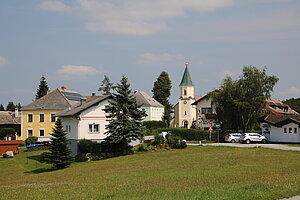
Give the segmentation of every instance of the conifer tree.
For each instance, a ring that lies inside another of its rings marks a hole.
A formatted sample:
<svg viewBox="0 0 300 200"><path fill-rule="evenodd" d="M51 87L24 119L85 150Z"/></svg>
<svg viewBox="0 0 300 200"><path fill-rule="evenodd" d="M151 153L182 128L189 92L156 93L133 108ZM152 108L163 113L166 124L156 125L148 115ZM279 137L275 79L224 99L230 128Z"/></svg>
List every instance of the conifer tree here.
<svg viewBox="0 0 300 200"><path fill-rule="evenodd" d="M49 151L51 152L43 153L42 157L42 161L47 163L52 164L54 169L62 169L67 167L71 164L72 160L72 157L70 156L71 150L68 148L67 143L68 141L66 135L67 133L64 131L61 119L58 118L55 123L55 127L53 129L53 133L49 134L53 137L51 137L51 141L49 145Z"/></svg>
<svg viewBox="0 0 300 200"><path fill-rule="evenodd" d="M114 90L115 88L114 84L110 82L109 77L108 78L105 74L104 77L104 78L100 87L98 90L98 91L103 92L100 94L105 95L109 95L111 94L111 90Z"/></svg>
<svg viewBox="0 0 300 200"><path fill-rule="evenodd" d="M159 76L155 82L152 90L153 94L153 98L157 100L159 102L164 106L164 114L162 118L162 120L166 122L169 126L170 120L170 115L172 111L172 106L169 102L169 98L171 94L172 83L167 72L163 71Z"/></svg>
<svg viewBox="0 0 300 200"><path fill-rule="evenodd" d="M48 85L46 81L46 79L43 74L41 78L40 77L40 82L39 86L37 90L36 96L35 98L36 100L44 96L48 93L49 89Z"/></svg>
<svg viewBox="0 0 300 200"><path fill-rule="evenodd" d="M5 111L5 109L3 105L1 103L0 105L0 111Z"/></svg>
<svg viewBox="0 0 300 200"><path fill-rule="evenodd" d="M6 108L6 111L15 111L15 107L16 107L13 102L9 102Z"/></svg>
<svg viewBox="0 0 300 200"><path fill-rule="evenodd" d="M110 103L104 110L107 114L109 123L106 127L108 132L104 133L108 135L108 136L105 140L110 143L121 145L122 150L124 155L128 153L129 143L134 140L141 138L142 132L142 119L146 116L145 111L140 109L142 107L137 104L135 98L131 94L130 84L128 83L128 79L123 75L120 83L116 85L115 93L112 93L112 100L111 98Z"/></svg>

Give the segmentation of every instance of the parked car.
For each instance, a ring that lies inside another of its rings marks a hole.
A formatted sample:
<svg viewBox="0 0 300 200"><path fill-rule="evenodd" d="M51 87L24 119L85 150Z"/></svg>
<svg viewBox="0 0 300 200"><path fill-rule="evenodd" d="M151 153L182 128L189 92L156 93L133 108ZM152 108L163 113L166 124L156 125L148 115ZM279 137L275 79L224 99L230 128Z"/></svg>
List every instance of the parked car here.
<svg viewBox="0 0 300 200"><path fill-rule="evenodd" d="M257 133L243 133L241 137L240 136L239 140L241 143L245 143L250 144L252 142L258 142L267 143L267 139L266 137L261 135Z"/></svg>
<svg viewBox="0 0 300 200"><path fill-rule="evenodd" d="M231 142L232 143L239 142L239 138L243 135L240 133L229 133L231 134L227 134L225 137L225 142Z"/></svg>

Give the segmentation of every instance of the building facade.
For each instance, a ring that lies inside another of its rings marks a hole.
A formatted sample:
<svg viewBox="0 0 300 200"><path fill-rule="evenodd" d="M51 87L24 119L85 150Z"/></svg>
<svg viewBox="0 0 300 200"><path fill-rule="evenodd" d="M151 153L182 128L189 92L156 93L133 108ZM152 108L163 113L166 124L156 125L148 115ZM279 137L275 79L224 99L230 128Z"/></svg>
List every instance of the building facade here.
<svg viewBox="0 0 300 200"><path fill-rule="evenodd" d="M67 90L65 86L61 88L58 88L37 100L25 106L21 110L21 134L16 138L19 140L24 140L29 137L34 136L38 137L38 141L50 141L50 133L51 133L55 123L55 115L60 112L70 107L75 104L79 103L83 97L83 96L76 92L75 91Z"/></svg>

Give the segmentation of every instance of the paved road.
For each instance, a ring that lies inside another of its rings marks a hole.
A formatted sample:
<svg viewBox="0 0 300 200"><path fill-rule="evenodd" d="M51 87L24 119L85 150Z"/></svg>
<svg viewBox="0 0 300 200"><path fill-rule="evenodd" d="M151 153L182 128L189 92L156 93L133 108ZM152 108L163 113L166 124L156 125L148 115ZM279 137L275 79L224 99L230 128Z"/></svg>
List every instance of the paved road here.
<svg viewBox="0 0 300 200"><path fill-rule="evenodd" d="M235 147L252 148L259 147L268 148L284 150L287 150L300 151L300 147L293 147L285 145L279 144L251 144L233 143L209 143L207 144L201 144L204 146L228 146ZM200 145L197 143L187 143L187 145Z"/></svg>

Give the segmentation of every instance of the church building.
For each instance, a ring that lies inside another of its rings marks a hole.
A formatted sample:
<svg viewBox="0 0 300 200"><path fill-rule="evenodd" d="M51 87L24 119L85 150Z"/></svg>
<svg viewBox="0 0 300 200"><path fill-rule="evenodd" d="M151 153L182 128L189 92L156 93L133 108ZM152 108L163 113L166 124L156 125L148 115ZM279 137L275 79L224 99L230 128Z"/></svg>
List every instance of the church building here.
<svg viewBox="0 0 300 200"><path fill-rule="evenodd" d="M174 107L174 118L171 120L170 125L172 127L180 127L189 128L192 126L196 119L196 106L192 105L196 100L200 98L200 96L195 96L194 93L194 85L192 81L191 76L189 72L188 63L186 63L185 69L181 82L179 86L180 90L180 94L179 101Z"/></svg>

